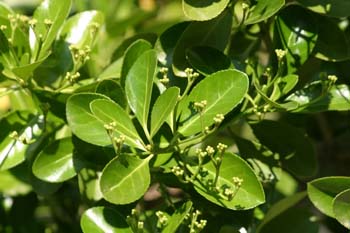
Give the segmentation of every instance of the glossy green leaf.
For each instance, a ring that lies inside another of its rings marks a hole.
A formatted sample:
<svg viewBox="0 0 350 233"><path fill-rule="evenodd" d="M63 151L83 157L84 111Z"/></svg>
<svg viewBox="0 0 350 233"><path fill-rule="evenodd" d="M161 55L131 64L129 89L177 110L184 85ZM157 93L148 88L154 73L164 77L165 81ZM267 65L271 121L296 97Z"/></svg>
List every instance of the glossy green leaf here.
<svg viewBox="0 0 350 233"><path fill-rule="evenodd" d="M99 83L96 88L96 93L99 93L109 97L110 98L120 106L123 108L125 108L127 104L127 103L126 97L124 91L118 82L111 79L106 79L108 80L104 80Z"/></svg>
<svg viewBox="0 0 350 233"><path fill-rule="evenodd" d="M120 78L121 74L122 66L122 62L123 62L122 58L120 58L115 61L107 66L99 75L98 78L99 80L115 78Z"/></svg>
<svg viewBox="0 0 350 233"><path fill-rule="evenodd" d="M159 129L166 120L171 113L175 107L180 93L180 89L176 87L170 87L159 96L156 101L153 107L151 115L151 126L150 135L152 136L156 134Z"/></svg>
<svg viewBox="0 0 350 233"><path fill-rule="evenodd" d="M261 1L255 1L257 2L255 5L251 6L248 12L248 16L244 22L246 24L254 24L265 20L269 18L275 14L284 6L285 2L285 0L273 0L263 1L259 0Z"/></svg>
<svg viewBox="0 0 350 233"><path fill-rule="evenodd" d="M184 70L190 66L186 60L186 51L190 48L196 46L207 46L215 48L220 51L224 50L228 42L231 31L232 20L232 16L229 11L225 11L217 17L209 21L199 22L193 22L186 28L177 42L173 55L173 69L175 74L179 76L186 77Z"/></svg>
<svg viewBox="0 0 350 233"><path fill-rule="evenodd" d="M59 140L55 141L38 154L34 162L32 168L33 174L40 179L49 182L53 182L53 183L66 181L76 175L76 171L73 160L73 151L74 147L72 143L71 138L66 138Z"/></svg>
<svg viewBox="0 0 350 233"><path fill-rule="evenodd" d="M248 164L248 163L237 155L230 153L225 153L223 156L222 163L220 169L219 177L217 185L219 188L220 194L216 191L207 183L215 179L215 168L211 161L203 166L203 172L198 176L202 176L194 181L194 186L197 192L210 201L225 208L236 210L244 210L253 208L265 202L265 195L262 186L253 170ZM234 196L232 200L228 200L222 193L225 188L236 189L231 178L236 177L243 179L242 184ZM190 171L194 171L197 167L192 167Z"/></svg>
<svg viewBox="0 0 350 233"><path fill-rule="evenodd" d="M292 74L290 74L283 77L278 77L276 81L274 83L274 87L273 92L270 97L272 101L275 101L289 93L297 84L299 79L298 75Z"/></svg>
<svg viewBox="0 0 350 233"><path fill-rule="evenodd" d="M313 215L307 209L297 208L290 208L264 225L263 226L258 233L280 233L282 228L284 233L295 233L300 232L315 233L319 233L319 224L312 220Z"/></svg>
<svg viewBox="0 0 350 233"><path fill-rule="evenodd" d="M260 230L263 229L265 225L274 220L279 216L294 206L306 197L306 192L301 192L296 194L289 197L287 197L274 204L274 205L270 207L263 220L258 227L257 230L258 233L262 231Z"/></svg>
<svg viewBox="0 0 350 233"><path fill-rule="evenodd" d="M95 117L92 113L90 109L90 104L93 100L100 99L109 99L105 96L100 94L84 93L80 93L71 96L67 101L66 109L67 119L69 125L72 131L76 136L85 141L95 145L105 146L111 144L111 142L103 123Z"/></svg>
<svg viewBox="0 0 350 233"><path fill-rule="evenodd" d="M263 120L255 124L251 124L251 126L255 135L263 145L269 148L273 152L278 154L283 167L299 177L308 177L314 175L317 170L317 163L313 146L310 140L303 131L290 125L279 122L267 120Z"/></svg>
<svg viewBox="0 0 350 233"><path fill-rule="evenodd" d="M149 162L152 157L151 155L145 159L140 159L135 157L131 157L126 155L120 155L123 157L118 157L110 161L103 170L100 180L100 187L104 198L108 201L115 204L127 204L133 202L142 197L147 190L150 184L150 179Z"/></svg>
<svg viewBox="0 0 350 233"><path fill-rule="evenodd" d="M30 157L35 154L35 150L40 142L40 138L43 132L45 120L43 115L36 115L26 112L14 112L1 119L0 124L1 131L0 134L0 170L6 170L15 166L23 162L25 159ZM10 136L15 130L17 133L17 137L24 139L28 142L25 144L15 138Z"/></svg>
<svg viewBox="0 0 350 233"><path fill-rule="evenodd" d="M288 70L288 73L293 73L308 59L312 52L316 44L318 36L318 31L317 22L313 16L310 12L300 7L296 6L290 6L281 12L279 15L275 25L276 31L283 49L287 51L286 57Z"/></svg>
<svg viewBox="0 0 350 233"><path fill-rule="evenodd" d="M307 188L308 196L311 201L320 211L329 216L334 218L335 216L333 209L333 199L340 193L350 188L350 177L323 177L325 178L320 178L312 181L308 183Z"/></svg>
<svg viewBox="0 0 350 233"><path fill-rule="evenodd" d="M110 100L102 99L98 99L90 102L90 109L91 111L97 119L101 120L104 124L108 124L112 122L116 123L115 131L117 132L117 136L124 135L126 143L137 148L142 149L144 148L142 143L142 139L139 136L135 128L129 115L125 111L124 109L114 102Z"/></svg>
<svg viewBox="0 0 350 233"><path fill-rule="evenodd" d="M224 54L220 51L216 49L209 47L201 46L197 46L199 47L194 47L188 50L187 51L187 59L191 65L193 67L200 73L204 75L209 75L218 71L223 70L230 68L232 68L230 59Z"/></svg>
<svg viewBox="0 0 350 233"><path fill-rule="evenodd" d="M80 224L83 232L86 233L93 233L91 232L98 233L133 233L124 219L124 217L112 208L104 207L94 207L87 210L82 215Z"/></svg>
<svg viewBox="0 0 350 233"><path fill-rule="evenodd" d="M180 104L179 110L180 112L180 126L178 131L185 136L189 136L201 131L214 123L214 117L218 114L226 114L230 111L242 101L248 89L248 79L246 74L236 70L230 69L217 72L207 77L196 85L191 92L188 97L183 100ZM207 100L207 104L201 114L201 118L199 113L194 112L193 103L202 101Z"/></svg>
<svg viewBox="0 0 350 233"><path fill-rule="evenodd" d="M140 40L137 40L129 46L125 53L123 60L121 74L121 81L120 81L123 88L125 86L125 82L127 75L129 72L131 68L138 58L145 52L149 50L151 50L152 46L149 42L143 39L138 39Z"/></svg>
<svg viewBox="0 0 350 233"><path fill-rule="evenodd" d="M60 33L64 37L66 42L75 46L75 48L82 49L86 46L91 46L92 43L96 35L96 26L101 27L104 21L102 13L97 11L87 11L76 14L67 20L64 24Z"/></svg>
<svg viewBox="0 0 350 233"><path fill-rule="evenodd" d="M333 86L328 93L322 94L322 85L319 83L313 83L308 86L302 89L297 91L287 98L290 100L295 102L300 106L294 110L295 112L306 113L316 112L331 111L345 111L350 110L350 87L344 84L338 85Z"/></svg>
<svg viewBox="0 0 350 233"><path fill-rule="evenodd" d="M225 9L229 2L229 0L206 0L202 1L192 0L182 0L182 4L184 13L186 16L192 20L201 21L209 20L216 17L217 16Z"/></svg>
<svg viewBox="0 0 350 233"><path fill-rule="evenodd" d="M341 29L337 23L325 17L319 17L317 21L319 25L323 25L320 28L318 38L316 45L314 49L316 57L323 60L328 61L342 61L350 59L350 40L347 34Z"/></svg>
<svg viewBox="0 0 350 233"><path fill-rule="evenodd" d="M39 59L47 55L48 50L50 49L51 45L56 38L58 33L66 18L70 12L72 2L69 0L44 0L40 5L34 12L33 18L37 20L37 24L35 26L34 30L37 38L41 35L43 41L41 46L38 45L42 42L39 42L40 38L36 40L35 50L35 54L37 53L41 54L38 57ZM45 24L45 20L50 20L52 24L50 26Z"/></svg>
<svg viewBox="0 0 350 233"><path fill-rule="evenodd" d="M185 219L187 214L190 212L192 206L192 202L191 201L187 201L189 202L184 203L181 207L177 208L173 214L168 221L167 224L162 231L162 233L172 233L176 232L177 229L182 223Z"/></svg>
<svg viewBox="0 0 350 233"><path fill-rule="evenodd" d="M155 50L150 50L143 53L135 62L130 69L126 78L125 89L128 102L131 109L134 113L144 129L147 128L148 114L149 114L153 83L154 76L156 71L157 62L157 58Z"/></svg>
<svg viewBox="0 0 350 233"><path fill-rule="evenodd" d="M333 200L333 212L336 219L344 226L348 229L350 229L350 189L348 189L338 194Z"/></svg>
<svg viewBox="0 0 350 233"><path fill-rule="evenodd" d="M297 0L301 5L308 8L308 9L318 13L325 14L330 16L339 17L345 17L350 16L350 12L349 10L350 6L350 2L347 0Z"/></svg>

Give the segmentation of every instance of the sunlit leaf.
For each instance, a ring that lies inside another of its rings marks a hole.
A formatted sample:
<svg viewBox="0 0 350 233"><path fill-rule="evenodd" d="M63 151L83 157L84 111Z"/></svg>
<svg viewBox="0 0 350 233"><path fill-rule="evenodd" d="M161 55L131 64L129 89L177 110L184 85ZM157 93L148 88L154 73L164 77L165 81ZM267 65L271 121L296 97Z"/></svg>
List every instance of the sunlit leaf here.
<svg viewBox="0 0 350 233"><path fill-rule="evenodd" d="M196 85L191 92L188 97L183 100L180 104L180 124L179 131L182 135L187 136L200 132L214 123L214 117L218 114L226 114L241 102L248 89L248 79L246 74L236 70L230 69L217 72L207 77ZM194 102L200 102L202 101L207 101L207 104L201 113L196 112L193 107Z"/></svg>
<svg viewBox="0 0 350 233"><path fill-rule="evenodd" d="M45 181L50 182L62 182L71 178L76 175L76 170L73 159L73 145L70 138L66 138L59 140L55 141L44 149L36 158L32 166L33 174L37 177Z"/></svg>
<svg viewBox="0 0 350 233"><path fill-rule="evenodd" d="M333 209L333 199L340 193L350 188L350 177L339 177L335 176L333 177L325 177L314 180L308 183L307 188L308 196L311 201L320 211L329 216L334 218L335 216Z"/></svg>
<svg viewBox="0 0 350 233"><path fill-rule="evenodd" d="M136 116L143 128L147 128L148 114L149 114L153 83L154 76L156 71L157 59L155 50L150 50L143 53L135 62L130 69L126 78L125 89L128 102L130 107Z"/></svg>
<svg viewBox="0 0 350 233"><path fill-rule="evenodd" d="M152 156L150 156L145 159L140 159L135 157L131 157L126 155L121 155L121 157L118 157L110 161L103 170L100 180L100 187L104 198L108 201L115 204L127 204L133 202L142 197L142 196L147 190L150 184L150 173L148 164Z"/></svg>
<svg viewBox="0 0 350 233"><path fill-rule="evenodd" d="M348 189L338 194L333 200L333 210L335 218L344 226L348 229L350 229L350 189Z"/></svg>
<svg viewBox="0 0 350 233"><path fill-rule="evenodd" d="M216 172L214 165L210 162L204 165L201 173L199 174L200 178L194 180L194 186L197 192L210 201L225 208L236 210L244 210L253 208L265 202L265 196L261 184L251 167L241 158L237 155L230 153L224 153L222 161L217 185L219 191L215 190L210 184L214 181ZM232 200L229 200L223 193L227 187L232 190L236 190ZM237 188L233 183L233 177L237 177L243 180L241 187L237 189ZM192 172L197 168L192 166L191 170Z"/></svg>
<svg viewBox="0 0 350 233"><path fill-rule="evenodd" d="M128 225L125 221L123 216L113 209L112 208L102 207L94 207L89 209L84 212L81 218L81 222L80 224L83 232L86 233L93 233L91 232L98 233L132 233L132 231Z"/></svg>

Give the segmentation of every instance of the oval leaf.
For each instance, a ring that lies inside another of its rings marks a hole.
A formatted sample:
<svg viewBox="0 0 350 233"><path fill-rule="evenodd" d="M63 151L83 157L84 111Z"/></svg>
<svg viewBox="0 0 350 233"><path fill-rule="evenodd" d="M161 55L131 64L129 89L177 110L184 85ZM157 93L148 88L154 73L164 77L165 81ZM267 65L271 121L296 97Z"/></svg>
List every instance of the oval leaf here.
<svg viewBox="0 0 350 233"><path fill-rule="evenodd" d="M0 135L0 170L6 170L15 166L23 162L27 158L31 158L35 154L35 150L40 143L41 142L40 138L43 132L44 128L45 120L43 115L35 115L24 111L22 112L14 112L10 114L6 117L0 120L0 126L1 130ZM17 140L16 138L21 138L25 139L28 143L22 143L21 140ZM17 136L11 136L12 132L17 132Z"/></svg>
<svg viewBox="0 0 350 233"><path fill-rule="evenodd" d="M229 2L229 0L206 0L202 1L194 0L182 0L182 3L184 14L192 20L201 21L209 20L216 17L217 16L225 9Z"/></svg>
<svg viewBox="0 0 350 233"><path fill-rule="evenodd" d="M232 179L233 177L237 177L243 180L242 184L234 196L232 200L229 200L224 196L213 190L213 187L208 184L209 180L214 181L216 170L211 161L203 166L203 175L200 174L201 177L193 182L197 192L210 201L223 207L235 210L244 210L253 208L265 202L265 195L262 186L253 170L248 164L248 163L237 155L230 153L225 153L223 156L222 163L220 169L219 177L217 185L221 192L226 188L235 189ZM196 168L192 166L192 171Z"/></svg>
<svg viewBox="0 0 350 233"><path fill-rule="evenodd" d="M67 101L66 109L67 119L70 128L75 135L84 141L91 143L91 144L103 146L110 145L111 143L110 139L102 122L94 116L90 110L90 104L93 100L100 99L108 99L108 97L100 94L84 93L80 93L71 96Z"/></svg>
<svg viewBox="0 0 350 233"><path fill-rule="evenodd" d="M135 128L129 115L117 104L112 101L104 99L98 99L91 102L90 105L91 112L100 120L105 124L108 124L112 122L116 123L115 131L117 132L117 136L124 135L125 137L126 143L137 148L142 149L144 148L141 140Z"/></svg>
<svg viewBox="0 0 350 233"><path fill-rule="evenodd" d="M308 183L307 188L308 196L311 201L320 211L329 216L334 218L335 216L333 210L333 199L340 193L350 188L350 177L325 177L318 179L314 180Z"/></svg>
<svg viewBox="0 0 350 233"><path fill-rule="evenodd" d="M85 211L82 216L80 224L83 232L86 233L93 233L91 232L98 233L133 233L124 219L124 217L112 208L104 207L94 207Z"/></svg>
<svg viewBox="0 0 350 233"><path fill-rule="evenodd" d="M140 40L137 40L129 46L125 52L125 54L123 60L122 68L121 73L121 78L120 82L122 87L126 86L125 85L125 81L128 73L133 65L140 56L145 52L151 49L152 45L147 41L143 39L138 39Z"/></svg>
<svg viewBox="0 0 350 233"><path fill-rule="evenodd" d="M151 136L155 135L164 122L166 121L168 117L175 107L177 102L178 97L180 93L180 89L176 87L170 87L159 96L156 101L153 107L151 115L151 130L150 132Z"/></svg>
<svg viewBox="0 0 350 233"><path fill-rule="evenodd" d="M124 155L121 155L124 157L119 157L114 159L109 162L103 170L100 180L100 187L104 198L108 201L115 204L127 204L137 200L146 192L150 183L150 179L149 162L152 157L152 155L145 159L141 159Z"/></svg>
<svg viewBox="0 0 350 233"><path fill-rule="evenodd" d="M348 229L350 229L350 189L348 189L338 194L333 200L333 211L336 219L344 226Z"/></svg>
<svg viewBox="0 0 350 233"><path fill-rule="evenodd" d="M130 107L134 113L144 129L146 129L151 99L153 83L153 79L156 71L157 61L157 56L155 50L150 50L143 53L136 61L130 69L126 78L125 89L128 102Z"/></svg>
<svg viewBox="0 0 350 233"><path fill-rule="evenodd" d="M180 103L180 124L182 124L178 131L185 136L189 136L201 131L214 123L214 117L218 114L225 114L230 111L242 101L248 89L248 79L247 75L237 70L224 70L213 74L207 77L195 86L189 95L184 101ZM193 103L202 101L207 100L207 104L201 114L201 118L199 113L193 113Z"/></svg>
<svg viewBox="0 0 350 233"><path fill-rule="evenodd" d="M67 180L75 176L76 172L73 161L73 149L74 147L70 137L55 141L38 154L34 162L32 168L33 174L40 179L49 182L62 182Z"/></svg>

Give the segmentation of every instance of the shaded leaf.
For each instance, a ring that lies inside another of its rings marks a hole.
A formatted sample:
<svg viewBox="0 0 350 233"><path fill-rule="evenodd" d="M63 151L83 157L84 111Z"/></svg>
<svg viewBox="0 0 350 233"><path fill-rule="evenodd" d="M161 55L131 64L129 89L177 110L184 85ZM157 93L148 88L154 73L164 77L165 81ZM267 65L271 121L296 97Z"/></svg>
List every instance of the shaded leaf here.
<svg viewBox="0 0 350 233"><path fill-rule="evenodd" d="M34 161L32 168L33 174L40 179L49 182L53 182L53 183L66 181L76 175L76 171L73 160L73 145L70 137L55 141L41 151Z"/></svg>
<svg viewBox="0 0 350 233"><path fill-rule="evenodd" d="M230 153L224 153L222 161L217 186L219 189L220 194L212 188L214 187L207 183L213 182L215 175L215 168L211 161L203 166L202 174L198 174L202 178L196 179L193 183L197 192L210 201L225 208L236 210L244 210L253 208L265 202L265 195L262 186L254 172L247 162L237 155ZM233 177L237 177L243 180L242 184L234 196L232 200L229 200L222 194L226 188L230 188L232 190L236 190L232 180ZM192 166L191 170L192 172L197 168Z"/></svg>
<svg viewBox="0 0 350 233"><path fill-rule="evenodd" d="M217 16L225 9L229 2L229 0L206 0L202 1L192 0L182 0L182 2L183 10L186 16L192 20L201 21L209 20L216 17Z"/></svg>
<svg viewBox="0 0 350 233"><path fill-rule="evenodd" d="M128 102L131 109L135 114L140 123L145 130L147 128L148 114L149 114L153 83L153 79L156 71L157 62L157 58L155 50L150 50L143 53L135 62L130 69L128 74L126 78L125 89Z"/></svg>
<svg viewBox="0 0 350 233"><path fill-rule="evenodd" d="M184 77L186 76L184 70L190 66L186 60L186 51L190 48L196 46L207 46L215 48L220 51L224 50L228 42L231 31L232 20L232 16L229 11L225 11L217 17L209 21L199 22L191 22L188 26L184 31L181 36L178 40L175 47L173 55L173 70L176 75Z"/></svg>
<svg viewBox="0 0 350 233"><path fill-rule="evenodd" d="M187 51L187 59L191 65L193 67L200 73L204 75L209 75L218 71L227 69L232 67L230 59L224 54L220 51L214 48L202 46L197 46L199 47L194 47L188 50Z"/></svg>
<svg viewBox="0 0 350 233"><path fill-rule="evenodd" d="M274 204L274 205L270 207L268 211L265 215L263 220L258 227L257 232L259 233L264 227L264 225L269 224L269 222L273 221L277 218L282 214L287 211L298 203L303 199L305 198L307 193L305 192L301 192L288 197L287 197Z"/></svg>
<svg viewBox="0 0 350 233"><path fill-rule="evenodd" d="M325 177L314 180L308 183L307 188L308 196L311 201L320 211L329 216L334 218L335 216L333 210L333 199L340 193L350 188L350 177L337 177Z"/></svg>
<svg viewBox="0 0 350 233"><path fill-rule="evenodd" d="M269 148L273 152L278 154L283 167L299 177L308 177L314 175L317 169L317 163L313 146L309 139L304 132L299 129L287 124L279 122L267 120L263 120L255 124L251 124L251 126L255 135L263 145Z"/></svg>
<svg viewBox="0 0 350 233"><path fill-rule="evenodd" d="M105 232L112 233L133 233L124 219L124 217L112 208L104 207L94 207L87 210L82 215L80 224L83 232L86 233L107 233Z"/></svg>
<svg viewBox="0 0 350 233"><path fill-rule="evenodd" d="M350 9L350 2L347 0L297 0L301 5L308 8L308 9L318 13L325 14L336 17L345 17L350 16L349 7Z"/></svg>
<svg viewBox="0 0 350 233"><path fill-rule="evenodd" d="M96 88L96 93L99 93L107 96L110 98L120 106L123 108L125 108L127 104L126 96L125 95L124 91L118 82L115 81L111 79L107 79L109 80L104 80L99 83Z"/></svg>
<svg viewBox="0 0 350 233"><path fill-rule="evenodd" d="M117 132L117 136L124 135L126 143L130 145L138 148L143 149L142 139L139 136L135 128L129 115L117 104L112 101L105 99L99 99L93 100L90 104L90 108L95 117L101 121L105 124L109 124L115 121L116 125L115 130Z"/></svg>
<svg viewBox="0 0 350 233"><path fill-rule="evenodd" d="M180 114L180 126L178 131L185 136L189 136L201 131L214 123L214 117L218 114L226 114L230 111L242 101L248 89L248 79L246 74L236 70L230 69L217 72L205 78L195 86L187 98L184 99L180 104L179 110ZM206 100L207 104L201 114L194 111L193 106L194 102L198 102Z"/></svg>
<svg viewBox="0 0 350 233"><path fill-rule="evenodd" d="M347 36L344 31L340 29L337 23L325 17L319 17L318 22L319 25L323 25L320 28L318 38L316 45L314 49L316 57L323 60L328 61L339 61L348 60L350 57L350 40Z"/></svg>
<svg viewBox="0 0 350 233"><path fill-rule="evenodd" d="M335 218L344 226L348 229L350 229L350 189L348 189L338 194L333 200L333 210Z"/></svg>
<svg viewBox="0 0 350 233"><path fill-rule="evenodd" d="M157 99L153 107L151 115L151 128L150 135L152 136L156 134L159 129L166 120L175 107L180 93L180 89L176 87L170 87L161 94Z"/></svg>
<svg viewBox="0 0 350 233"><path fill-rule="evenodd" d="M135 157L131 157L126 155L120 155L123 157L118 157L110 161L103 170L100 180L100 187L104 198L108 201L115 204L127 204L133 202L142 197L142 196L147 190L150 183L150 173L148 164L152 156L145 159L140 159Z"/></svg>
<svg viewBox="0 0 350 233"><path fill-rule="evenodd" d="M305 232L312 233L319 233L319 224L311 220L313 215L306 209L291 208L281 214L267 223L260 229L259 233L280 233L282 228L284 233L289 233Z"/></svg>

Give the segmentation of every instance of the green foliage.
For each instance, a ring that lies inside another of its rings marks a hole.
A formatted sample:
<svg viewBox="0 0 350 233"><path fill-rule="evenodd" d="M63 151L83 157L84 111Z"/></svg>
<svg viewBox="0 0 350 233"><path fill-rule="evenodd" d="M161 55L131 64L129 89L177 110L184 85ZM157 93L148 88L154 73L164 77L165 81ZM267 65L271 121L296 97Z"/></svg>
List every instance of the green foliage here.
<svg viewBox="0 0 350 233"><path fill-rule="evenodd" d="M350 157L340 150L348 151L350 96L348 69L350 62L350 6L347 0L300 0L290 1L278 0L130 1L44 0L38 5L15 6L0 2L0 232L32 233L125 232L152 233L247 232L251 233L296 232L317 233L321 224L338 233L350 228L350 170L341 171ZM28 16L16 12L26 12Z"/></svg>

